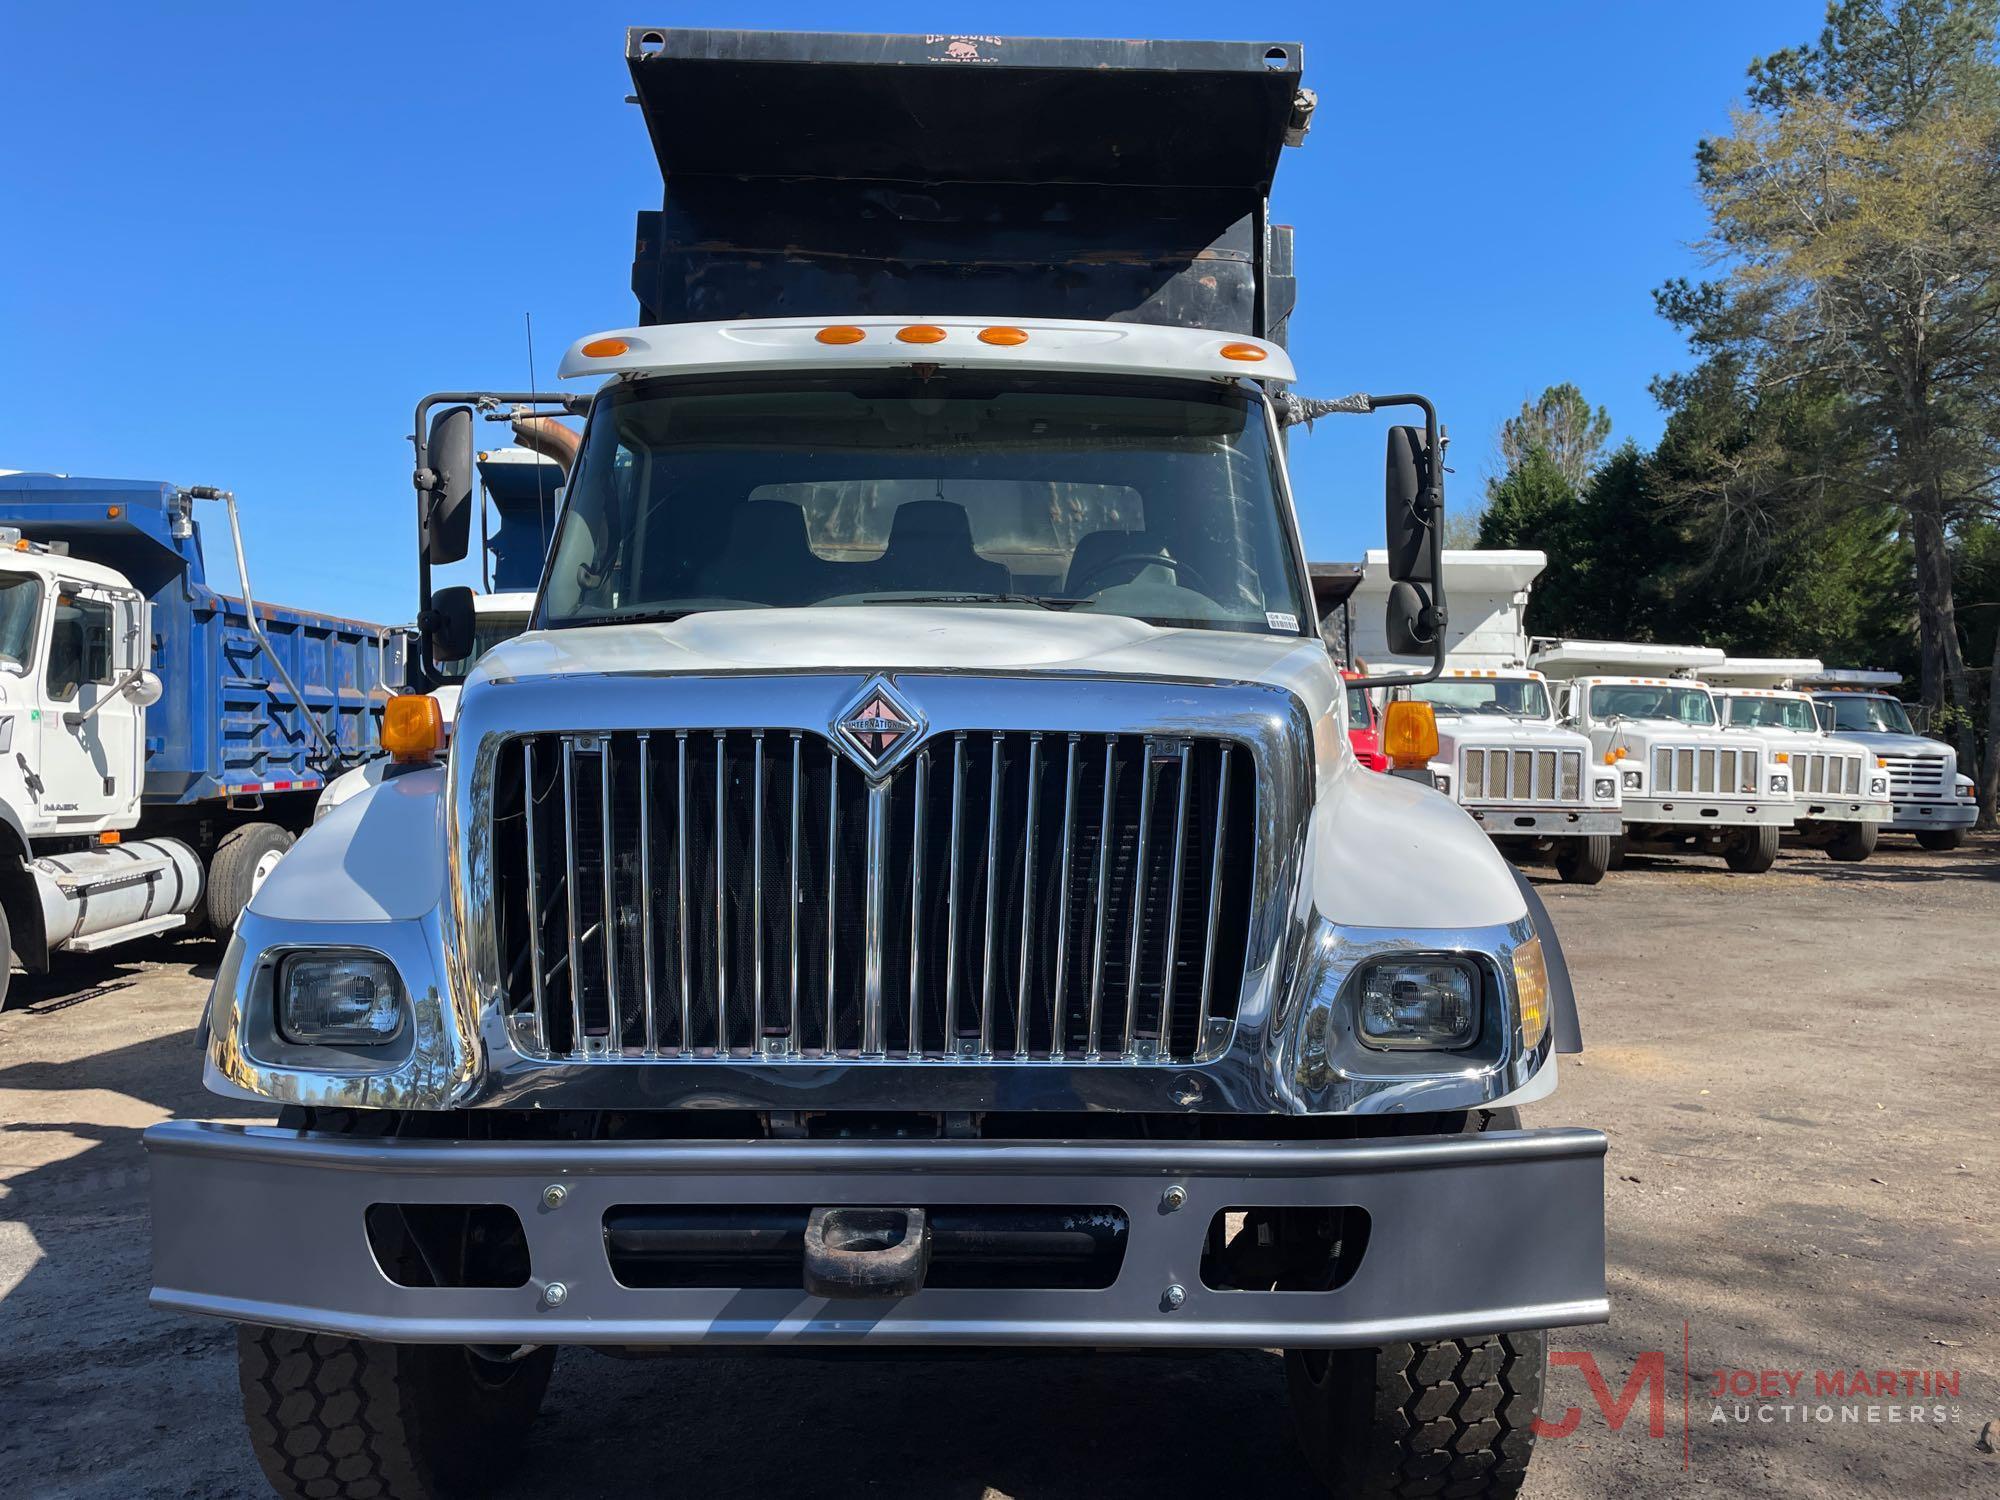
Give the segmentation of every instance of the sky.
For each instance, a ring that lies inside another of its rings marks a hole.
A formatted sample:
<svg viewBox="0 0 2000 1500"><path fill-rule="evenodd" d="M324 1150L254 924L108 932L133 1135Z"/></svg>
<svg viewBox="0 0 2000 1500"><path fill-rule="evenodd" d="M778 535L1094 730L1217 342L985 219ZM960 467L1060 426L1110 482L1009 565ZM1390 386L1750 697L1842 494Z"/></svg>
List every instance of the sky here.
<svg viewBox="0 0 2000 1500"><path fill-rule="evenodd" d="M624 69L627 24L974 34L1227 37L1300 43L1319 108L1305 147L1285 153L1273 195L1274 218L1297 225L1299 304L1290 339L1304 395L1415 389L1435 399L1452 438L1447 510L1477 506L1504 420L1548 384L1570 380L1613 415L1615 440L1655 441L1662 423L1647 381L1688 362L1683 344L1651 308L1654 287L1701 268L1693 154L1698 139L1726 128L1751 59L1818 34L1820 1L1282 7L1270 32L1244 32L1252 10L1183 3L727 3L723 0L548 4L134 5L0 3L0 468L229 487L238 497L258 597L391 624L415 608L415 509L407 437L415 401L429 390L522 387L530 370L524 315L532 315L535 369L545 387L570 340L637 320L629 285L634 211L658 205L659 179ZM1350 560L1381 541L1381 419L1336 418L1294 438L1292 463L1309 556ZM223 584L233 579L220 514L205 519L209 563Z"/></svg>

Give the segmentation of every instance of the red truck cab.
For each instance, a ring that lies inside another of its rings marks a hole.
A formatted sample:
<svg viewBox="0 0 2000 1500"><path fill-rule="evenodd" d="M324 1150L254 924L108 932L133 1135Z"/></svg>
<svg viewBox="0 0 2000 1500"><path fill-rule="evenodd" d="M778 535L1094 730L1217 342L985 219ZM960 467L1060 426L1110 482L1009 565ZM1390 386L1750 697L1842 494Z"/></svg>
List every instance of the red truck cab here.
<svg viewBox="0 0 2000 1500"><path fill-rule="evenodd" d="M1346 708L1349 739L1357 758L1368 769L1385 772L1390 769L1389 758L1381 751L1379 715L1374 703L1365 686L1367 680L1364 674L1344 669L1341 674L1346 686Z"/></svg>

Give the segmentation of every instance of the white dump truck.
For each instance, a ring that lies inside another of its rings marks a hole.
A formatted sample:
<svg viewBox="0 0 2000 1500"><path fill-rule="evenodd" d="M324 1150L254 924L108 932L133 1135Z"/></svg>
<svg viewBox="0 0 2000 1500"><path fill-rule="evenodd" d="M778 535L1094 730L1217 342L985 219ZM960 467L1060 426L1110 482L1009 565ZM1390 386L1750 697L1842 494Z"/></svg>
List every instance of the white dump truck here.
<svg viewBox="0 0 2000 1500"><path fill-rule="evenodd" d="M1941 851L1961 848L1978 817L1974 780L1958 770L1956 748L1918 732L1894 690L1903 682L1900 674L1891 671L1832 669L1799 678L1798 685L1811 693L1827 730L1870 749L1883 764L1888 776L1892 811L1882 830L1914 834L1922 848Z"/></svg>
<svg viewBox="0 0 2000 1500"><path fill-rule="evenodd" d="M1524 615L1533 581L1547 565L1541 551L1449 549L1442 556L1452 606L1446 632L1447 667L1437 680L1398 691L1434 707L1439 751L1429 766L1434 786L1460 803L1515 863L1550 858L1564 882L1593 884L1603 879L1621 828L1619 774L1600 760L1586 737L1558 721L1550 688L1539 673L1528 669ZM1383 578L1386 553L1371 551L1355 596L1355 653L1377 670L1396 670L1403 661L1392 653L1377 616L1385 618L1389 584Z"/></svg>
<svg viewBox="0 0 2000 1500"><path fill-rule="evenodd" d="M1782 835L1795 821L1790 770L1754 732L1724 727L1713 693L1693 673L1723 664L1725 653L1714 648L1598 641L1566 641L1542 644L1530 662L1559 685L1563 720L1587 736L1600 763L1615 767L1620 778L1623 831L1613 855L1614 867L1626 852L1719 854L1738 873L1762 873L1775 863Z"/></svg>
<svg viewBox="0 0 2000 1500"><path fill-rule="evenodd" d="M1795 836L1801 843L1825 850L1835 861L1854 862L1866 859L1876 846L1878 831L1891 818L1890 779L1886 766L1869 746L1849 737L1830 735L1822 725L1812 698L1792 684L1823 669L1818 659L1727 657L1721 664L1697 668L1697 675L1712 687L1725 727L1755 733L1770 749L1772 763L1784 765L1790 773L1796 815Z"/></svg>

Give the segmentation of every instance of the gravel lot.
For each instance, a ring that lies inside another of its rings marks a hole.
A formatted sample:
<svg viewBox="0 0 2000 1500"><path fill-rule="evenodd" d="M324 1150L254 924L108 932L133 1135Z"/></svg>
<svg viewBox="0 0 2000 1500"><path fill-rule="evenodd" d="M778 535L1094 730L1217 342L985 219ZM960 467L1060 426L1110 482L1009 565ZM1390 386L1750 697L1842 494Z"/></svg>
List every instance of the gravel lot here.
<svg viewBox="0 0 2000 1500"><path fill-rule="evenodd" d="M2000 1459L1977 1449L1982 1424L2000 1416L2000 1224L1995 956L2000 940L2000 842L1989 838L1953 855L1929 855L1896 838L1860 867L1789 852L1770 876L1730 877L1717 865L1638 862L1594 891L1544 885L1578 977L1588 1051L1528 1123L1597 1125L1611 1136L1608 1195L1613 1324L1557 1334L1555 1348L1592 1354L1613 1396L1650 1352L1663 1356L1665 1435L1649 1435L1649 1391L1613 1433L1575 1365L1552 1370L1547 1415L1583 1409L1574 1433L1542 1444L1529 1492L1547 1498L1715 1490L1804 1496L2000 1494ZM770 1497L876 1492L962 1499L1310 1494L1285 1422L1281 1364L1269 1353L838 1362L705 1357L626 1362L571 1352L560 1363L535 1447L508 1496L717 1493ZM265 1495L239 1424L230 1330L148 1311L144 1126L169 1116L230 1114L200 1090L192 1033L217 952L195 944L147 948L140 959L71 963L50 981L20 982L0 1025L0 1496L219 1497ZM1853 1402L1859 1421L1799 1419L1792 1401L1704 1400L1717 1368L1802 1372L1808 1394L1819 1370L1959 1371L1959 1394ZM1945 1410L1944 1420L1890 1421L1913 1404Z"/></svg>

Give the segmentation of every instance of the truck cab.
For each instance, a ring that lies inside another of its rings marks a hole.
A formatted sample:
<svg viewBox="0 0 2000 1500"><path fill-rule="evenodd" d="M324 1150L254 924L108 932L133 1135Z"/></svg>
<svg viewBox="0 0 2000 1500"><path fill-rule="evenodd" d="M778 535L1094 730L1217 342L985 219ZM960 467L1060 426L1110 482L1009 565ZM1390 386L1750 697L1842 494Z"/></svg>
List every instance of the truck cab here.
<svg viewBox="0 0 2000 1500"><path fill-rule="evenodd" d="M1848 737L1831 735L1821 724L1812 697L1790 685L1797 679L1822 670L1817 659L1730 658L1717 666L1698 668L1698 675L1711 686L1724 726L1756 734L1769 747L1771 764L1785 765L1790 774L1797 815L1795 835L1806 846L1822 848L1836 861L1859 862L1875 848L1878 830L1891 816L1890 779L1885 765L1868 746Z"/></svg>
<svg viewBox="0 0 2000 1500"><path fill-rule="evenodd" d="M1380 715L1368 685L1367 674L1344 669L1340 675L1346 685L1344 694L1347 735L1356 758L1365 768L1380 772L1387 772L1392 764L1381 748Z"/></svg>
<svg viewBox="0 0 2000 1500"><path fill-rule="evenodd" d="M1294 396L1289 239L1266 219L1271 173L1306 130L1298 45L636 31L626 59L671 192L638 226L641 322L576 339L561 374L592 394L529 630L487 652L465 680L448 743L427 695L392 701L383 735L400 769L311 828L255 896L216 975L203 1065L210 1090L281 1107L278 1129L175 1121L152 1130L156 1305L235 1319L250 1440L281 1494L309 1496L308 1455L478 1485L517 1455L561 1347L1282 1347L1308 1459L1342 1493L1463 1467L1467 1495L1514 1493L1532 1434L1550 1324L1604 1319L1601 1134L1518 1128L1582 1037L1558 937L1540 900L1464 813L1426 787L1364 770L1343 741L1344 678L1317 630L1285 456L1304 415L1417 412L1385 435L1394 635L1414 641L1441 615L1442 428L1419 395ZM466 554L465 423L416 422L422 583ZM1412 1385L1479 1422L1412 1425ZM332 1407L372 1414L330 1449ZM420 664L445 660L426 596Z"/></svg>
<svg viewBox="0 0 2000 1500"><path fill-rule="evenodd" d="M1617 773L1599 762L1585 737L1558 721L1547 681L1527 667L1525 615L1533 583L1547 565L1540 551L1446 549L1441 556L1452 605L1447 631L1445 672L1433 682L1400 690L1400 696L1432 706L1439 746L1430 768L1433 784L1463 807L1516 863L1549 859L1566 883L1595 884L1604 878L1621 825ZM1410 660L1394 654L1380 624L1388 588L1366 581L1387 554L1371 551L1358 594L1359 646L1381 670L1396 670Z"/></svg>
<svg viewBox="0 0 2000 1500"><path fill-rule="evenodd" d="M1942 852L1962 847L1978 816L1974 781L1958 771L1955 747L1917 732L1906 707L1892 690L1902 682L1900 673L1837 668L1802 677L1799 684L1810 692L1826 731L1873 752L1888 774L1891 813L1880 826L1884 831L1913 833L1923 848Z"/></svg>
<svg viewBox="0 0 2000 1500"><path fill-rule="evenodd" d="M1712 648L1629 643L1567 641L1541 646L1531 660L1560 685L1560 711L1565 722L1587 737L1599 762L1616 768L1621 782L1621 855L1627 851L1720 854L1737 873L1763 873L1775 862L1782 833L1795 823L1791 770L1755 732L1726 727L1711 689L1691 674L1702 668L1720 666L1726 654Z"/></svg>

